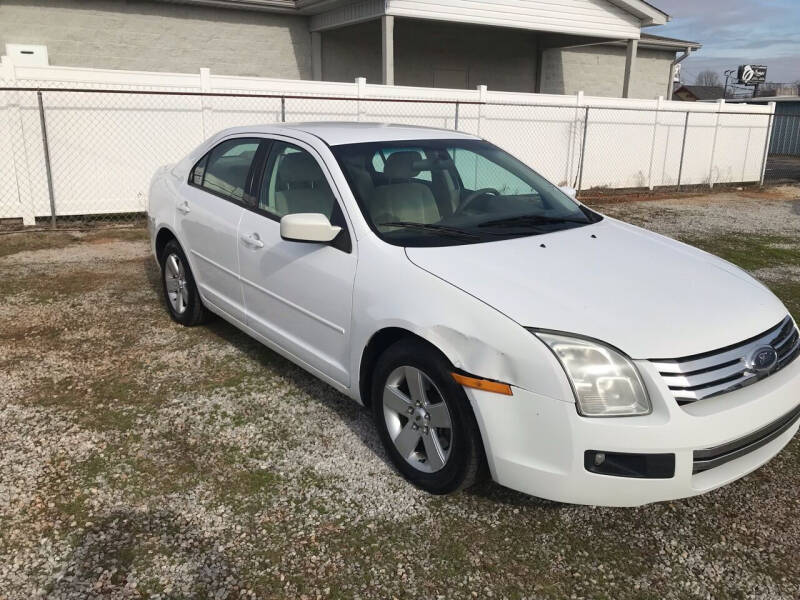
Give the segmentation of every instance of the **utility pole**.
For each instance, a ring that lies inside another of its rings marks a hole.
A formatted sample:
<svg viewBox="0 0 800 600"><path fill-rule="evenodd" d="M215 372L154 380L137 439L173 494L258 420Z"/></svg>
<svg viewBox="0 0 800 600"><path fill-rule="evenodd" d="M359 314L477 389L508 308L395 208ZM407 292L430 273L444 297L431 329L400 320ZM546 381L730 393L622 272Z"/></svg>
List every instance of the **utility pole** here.
<svg viewBox="0 0 800 600"><path fill-rule="evenodd" d="M723 96L724 99L728 99L727 92L730 77L735 73L738 72L734 69L729 69L724 72L725 78L725 86Z"/></svg>

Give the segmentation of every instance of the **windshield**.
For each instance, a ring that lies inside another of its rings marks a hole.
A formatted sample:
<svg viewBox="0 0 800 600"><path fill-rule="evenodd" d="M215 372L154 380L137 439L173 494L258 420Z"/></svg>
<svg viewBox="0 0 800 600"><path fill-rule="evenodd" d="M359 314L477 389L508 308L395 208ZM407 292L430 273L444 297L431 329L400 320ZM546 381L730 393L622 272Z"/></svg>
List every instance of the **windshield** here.
<svg viewBox="0 0 800 600"><path fill-rule="evenodd" d="M385 242L402 246L436 246L475 243L540 234L588 225L602 219L600 215L580 205L520 161L490 143L480 140L417 140L398 142L376 142L333 146L333 151L370 226Z"/></svg>

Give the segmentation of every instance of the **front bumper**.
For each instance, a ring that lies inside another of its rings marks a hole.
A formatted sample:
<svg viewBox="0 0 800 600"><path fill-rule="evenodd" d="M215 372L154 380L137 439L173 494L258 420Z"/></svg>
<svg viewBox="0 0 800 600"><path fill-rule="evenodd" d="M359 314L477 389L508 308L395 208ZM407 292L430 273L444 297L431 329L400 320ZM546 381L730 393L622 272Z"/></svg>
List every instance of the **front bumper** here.
<svg viewBox="0 0 800 600"><path fill-rule="evenodd" d="M800 406L800 362L799 358L781 371L748 387L682 407L678 406L658 374L647 362L637 362L653 401L653 413L647 416L620 418L584 418L578 414L573 403L542 396L520 388L513 388L513 396L503 396L471 389L467 390L481 429L490 469L495 480L505 486L536 496L560 502L612 506L631 506L698 495L739 479L769 461L792 439L800 426L800 420L794 419L780 428L775 426ZM585 465L585 451L638 454L675 454L675 476L659 479L620 477L589 472ZM698 469L698 460L717 455L713 450L737 450L708 468Z"/></svg>

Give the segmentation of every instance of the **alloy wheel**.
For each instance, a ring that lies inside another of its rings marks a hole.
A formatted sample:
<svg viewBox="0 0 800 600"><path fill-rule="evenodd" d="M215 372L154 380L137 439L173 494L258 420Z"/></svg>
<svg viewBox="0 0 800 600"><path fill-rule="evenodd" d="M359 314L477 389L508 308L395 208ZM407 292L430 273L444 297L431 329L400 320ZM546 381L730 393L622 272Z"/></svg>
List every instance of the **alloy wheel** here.
<svg viewBox="0 0 800 600"><path fill-rule="evenodd" d="M173 253L168 256L165 262L165 269L164 280L168 298L174 312L179 315L183 314L187 310L189 299L189 291L186 276L185 268L181 259L178 255Z"/></svg>
<svg viewBox="0 0 800 600"><path fill-rule="evenodd" d="M444 467L450 455L453 439L453 428L450 413L441 393L431 379L421 370L410 366L402 366L394 369L388 377L383 390L383 413L389 435L396 449L405 460L416 469L428 473L436 472Z"/></svg>

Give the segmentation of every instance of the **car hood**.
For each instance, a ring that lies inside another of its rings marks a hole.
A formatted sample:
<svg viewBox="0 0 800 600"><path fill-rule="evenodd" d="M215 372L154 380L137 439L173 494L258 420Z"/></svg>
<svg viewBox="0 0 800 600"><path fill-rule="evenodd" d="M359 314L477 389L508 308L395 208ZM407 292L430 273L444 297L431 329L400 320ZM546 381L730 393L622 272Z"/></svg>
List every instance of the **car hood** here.
<svg viewBox="0 0 800 600"><path fill-rule="evenodd" d="M413 263L479 299L524 326L574 333L601 340L638 359L683 357L714 350L748 339L779 323L788 311L770 291L737 267L701 250L607 217L597 224L547 234L471 245L406 249L407 256Z"/></svg>

